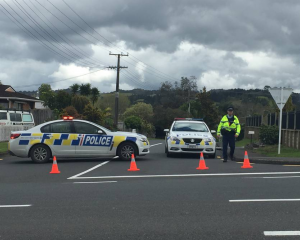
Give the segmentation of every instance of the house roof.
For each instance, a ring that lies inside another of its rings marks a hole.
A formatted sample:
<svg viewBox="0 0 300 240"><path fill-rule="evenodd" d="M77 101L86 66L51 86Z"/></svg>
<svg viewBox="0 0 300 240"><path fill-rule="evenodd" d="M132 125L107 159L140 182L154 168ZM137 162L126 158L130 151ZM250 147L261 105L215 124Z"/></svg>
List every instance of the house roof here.
<svg viewBox="0 0 300 240"><path fill-rule="evenodd" d="M23 99L39 101L37 98L31 96L16 92L10 85L0 85L0 98L8 98L12 99L14 98L21 99L19 98ZM13 91L7 91L10 87Z"/></svg>

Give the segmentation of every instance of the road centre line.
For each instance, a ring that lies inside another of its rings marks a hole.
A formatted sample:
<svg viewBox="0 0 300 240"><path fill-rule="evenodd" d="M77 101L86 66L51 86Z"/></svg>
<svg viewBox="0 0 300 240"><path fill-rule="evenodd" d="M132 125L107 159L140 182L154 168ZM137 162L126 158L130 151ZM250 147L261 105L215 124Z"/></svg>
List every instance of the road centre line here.
<svg viewBox="0 0 300 240"><path fill-rule="evenodd" d="M30 204L26 204L28 205L0 205L0 208L5 208L20 207L29 207L33 205Z"/></svg>
<svg viewBox="0 0 300 240"><path fill-rule="evenodd" d="M300 236L300 231L264 231L264 235L267 236Z"/></svg>
<svg viewBox="0 0 300 240"><path fill-rule="evenodd" d="M241 202L283 202L288 201L286 202L296 201L300 201L300 199L245 199L243 200L230 200L228 201L232 203Z"/></svg>
<svg viewBox="0 0 300 240"><path fill-rule="evenodd" d="M91 184L95 183L93 184L98 183L115 183L118 181L102 181L100 182L72 182L75 184L84 184L93 183Z"/></svg>
<svg viewBox="0 0 300 240"><path fill-rule="evenodd" d="M123 178L148 178L167 177L202 177L221 176L238 176L257 175L273 175L296 174L300 174L300 172L269 172L249 173L218 173L198 174L184 174L164 175L136 175L116 176L109 176L89 177L77 177L84 174L85 172L74 176L67 179L104 179ZM98 167L98 165L95 167L87 171L86 172L88 172Z"/></svg>
<svg viewBox="0 0 300 240"><path fill-rule="evenodd" d="M159 144L150 145L150 147L157 146L157 145L161 145L163 143L157 143Z"/></svg>
<svg viewBox="0 0 300 240"><path fill-rule="evenodd" d="M82 175L87 173L95 169L104 165L108 163L110 161L106 161L93 167L85 171L73 176L67 179L75 179Z"/></svg>

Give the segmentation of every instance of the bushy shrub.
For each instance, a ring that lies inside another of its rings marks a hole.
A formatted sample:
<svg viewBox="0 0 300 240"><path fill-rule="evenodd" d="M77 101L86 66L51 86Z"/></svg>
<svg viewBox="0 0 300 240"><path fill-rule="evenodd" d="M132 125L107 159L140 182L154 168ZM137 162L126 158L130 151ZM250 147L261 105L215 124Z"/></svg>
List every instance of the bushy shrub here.
<svg viewBox="0 0 300 240"><path fill-rule="evenodd" d="M269 145L271 145L278 144L279 132L279 130L277 126L270 126L262 125L260 131L259 135L259 139L260 139L262 143Z"/></svg>
<svg viewBox="0 0 300 240"><path fill-rule="evenodd" d="M136 129L140 130L142 126L142 122L140 118L136 116L130 116L128 117L124 120L124 121L126 128L132 129Z"/></svg>

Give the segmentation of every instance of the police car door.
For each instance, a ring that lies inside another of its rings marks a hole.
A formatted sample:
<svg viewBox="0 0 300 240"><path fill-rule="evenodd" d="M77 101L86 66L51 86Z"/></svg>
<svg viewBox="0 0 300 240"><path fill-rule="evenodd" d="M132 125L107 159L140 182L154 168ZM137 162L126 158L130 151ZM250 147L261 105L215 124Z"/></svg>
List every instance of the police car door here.
<svg viewBox="0 0 300 240"><path fill-rule="evenodd" d="M41 141L52 149L53 153L53 155L55 154L59 156L66 156L68 157L75 156L75 146L72 142L76 141L77 134L73 134L71 121L61 121L59 122L51 123L42 127L41 132L43 133L41 137L42 137ZM40 134L36 134L37 136Z"/></svg>
<svg viewBox="0 0 300 240"><path fill-rule="evenodd" d="M104 155L108 154L110 147L112 143L112 136L108 136L105 132L99 133L100 128L94 125L85 122L75 121L74 122L75 132L77 133L80 140L79 144L76 147L76 155L85 156L93 156Z"/></svg>

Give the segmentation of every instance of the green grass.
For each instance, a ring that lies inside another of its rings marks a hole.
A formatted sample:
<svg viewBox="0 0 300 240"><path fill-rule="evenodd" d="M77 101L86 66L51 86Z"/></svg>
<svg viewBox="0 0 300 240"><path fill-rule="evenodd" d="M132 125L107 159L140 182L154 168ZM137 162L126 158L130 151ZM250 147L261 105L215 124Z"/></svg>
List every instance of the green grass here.
<svg viewBox="0 0 300 240"><path fill-rule="evenodd" d="M300 150L298 150L294 148L290 148L285 146L281 146L281 153L282 154L278 155L278 145L270 145L268 146L263 147L253 150L253 151L269 157L288 157L295 158L299 157L300 159Z"/></svg>
<svg viewBox="0 0 300 240"><path fill-rule="evenodd" d="M252 140L248 139L245 138L239 141L236 141L236 145L235 143L236 147L243 147L248 144L250 144L250 141Z"/></svg>
<svg viewBox="0 0 300 240"><path fill-rule="evenodd" d="M0 142L0 153L6 153L8 150L8 142Z"/></svg>

